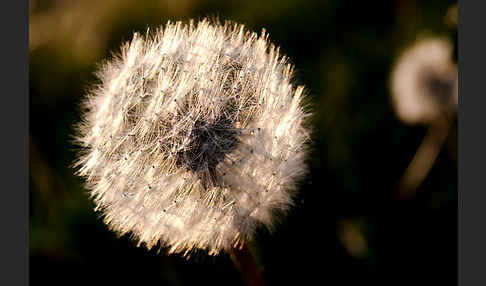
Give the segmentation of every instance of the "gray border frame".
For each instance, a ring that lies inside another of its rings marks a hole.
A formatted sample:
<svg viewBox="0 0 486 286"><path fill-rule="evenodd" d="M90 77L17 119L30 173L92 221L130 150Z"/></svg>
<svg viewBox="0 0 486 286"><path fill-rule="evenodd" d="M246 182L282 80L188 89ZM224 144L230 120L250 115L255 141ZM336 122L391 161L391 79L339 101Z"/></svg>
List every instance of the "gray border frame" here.
<svg viewBox="0 0 486 286"><path fill-rule="evenodd" d="M486 285L486 274L484 260L486 256L486 232L484 228L486 194L484 185L486 153L484 149L486 142L484 134L484 108L486 104L484 93L484 66L486 62L485 52L486 48L484 36L486 1L459 1L458 43L459 83L459 115L458 119L459 133L458 192L458 280L460 286L473 285Z"/></svg>
<svg viewBox="0 0 486 286"><path fill-rule="evenodd" d="M28 1L3 1L1 7L2 15L0 22L2 28L2 61L7 63L2 67L2 102L3 112L0 112L0 120L2 127L1 138L2 146L3 168L2 184L3 194L2 198L3 204L0 210L2 233L1 237L2 253L1 257L3 268L0 277L0 285L29 285L29 272L28 257L29 253L28 192L28 124L29 57L28 40L29 42L28 7Z"/></svg>

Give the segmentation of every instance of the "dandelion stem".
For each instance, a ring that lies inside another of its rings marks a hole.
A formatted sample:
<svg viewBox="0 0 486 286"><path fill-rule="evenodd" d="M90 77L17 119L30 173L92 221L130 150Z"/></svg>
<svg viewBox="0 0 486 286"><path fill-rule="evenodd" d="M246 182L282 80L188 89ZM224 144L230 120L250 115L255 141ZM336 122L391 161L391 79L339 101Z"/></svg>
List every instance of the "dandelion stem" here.
<svg viewBox="0 0 486 286"><path fill-rule="evenodd" d="M265 281L264 281L260 270L254 258L246 244L244 244L240 247L231 247L230 255L234 263L240 271L244 277L248 285L253 286L262 286L266 285Z"/></svg>
<svg viewBox="0 0 486 286"><path fill-rule="evenodd" d="M430 125L426 135L421 143L408 167L402 176L398 185L398 199L404 199L409 198L414 195L418 188L426 177L433 165L448 135L450 128L450 119L447 117L443 117Z"/></svg>

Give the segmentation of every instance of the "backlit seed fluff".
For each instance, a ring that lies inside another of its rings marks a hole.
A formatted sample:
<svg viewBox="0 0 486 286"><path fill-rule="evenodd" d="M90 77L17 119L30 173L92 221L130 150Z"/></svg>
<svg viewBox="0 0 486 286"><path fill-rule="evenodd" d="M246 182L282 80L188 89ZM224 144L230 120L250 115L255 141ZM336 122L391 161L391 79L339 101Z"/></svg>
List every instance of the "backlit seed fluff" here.
<svg viewBox="0 0 486 286"><path fill-rule="evenodd" d="M193 249L206 249L211 256L240 245L251 239L257 227L264 226L271 230L279 213L287 211L295 194L297 181L305 172L304 161L308 136L305 122L308 115L302 106L303 86L294 87L290 82L294 70L285 57L279 54L279 49L269 42L264 30L261 35L247 31L243 25L229 23L221 24L204 20L198 23L169 23L151 35L141 36L136 33L131 41L123 46L120 54L104 64L98 73L100 84L91 90L84 103L83 119L77 129L76 139L82 150L76 162L77 174L85 178L90 194L109 227L120 235L131 233L133 238L150 249L159 242L171 253L190 254Z"/></svg>
<svg viewBox="0 0 486 286"><path fill-rule="evenodd" d="M394 66L391 77L392 100L396 113L401 120L407 123L430 123L445 114L452 114L456 112L458 100L458 74L457 67L452 60L453 45L446 39L442 38L426 38L418 41L401 55Z"/></svg>

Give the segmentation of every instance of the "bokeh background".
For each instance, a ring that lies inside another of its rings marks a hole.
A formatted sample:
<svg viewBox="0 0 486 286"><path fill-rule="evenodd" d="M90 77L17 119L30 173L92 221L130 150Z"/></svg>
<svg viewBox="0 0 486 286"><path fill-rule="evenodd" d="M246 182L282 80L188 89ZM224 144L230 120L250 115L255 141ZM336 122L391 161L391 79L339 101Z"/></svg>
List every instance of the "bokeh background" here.
<svg viewBox="0 0 486 286"><path fill-rule="evenodd" d="M200 19L205 16L240 22L256 32L266 28L272 42L278 44L296 67L295 82L306 86L314 115L312 122L312 150L308 160L310 172L301 182L300 195L290 215L284 218L274 234L261 230L251 247L269 285L293 284L306 285L457 285L457 122L453 123L452 130L430 173L414 195L406 200L396 200L397 183L427 131L426 126L407 126L396 118L390 102L389 75L397 56L419 36L438 35L449 37L454 43L457 55L457 1L441 0L348 1L328 0L259 0L237 1L189 0L31 0L29 9L30 147L30 245L30 285L141 285L145 283L160 285L244 285L244 281L227 254L209 258L202 253L188 260L177 256L137 247L128 237L119 238L107 228L95 212L80 178L75 177L70 166L74 159L76 147L70 142L74 123L80 119L78 104L89 86L96 82L94 72L99 62L107 58L136 32L155 28L171 20Z"/></svg>

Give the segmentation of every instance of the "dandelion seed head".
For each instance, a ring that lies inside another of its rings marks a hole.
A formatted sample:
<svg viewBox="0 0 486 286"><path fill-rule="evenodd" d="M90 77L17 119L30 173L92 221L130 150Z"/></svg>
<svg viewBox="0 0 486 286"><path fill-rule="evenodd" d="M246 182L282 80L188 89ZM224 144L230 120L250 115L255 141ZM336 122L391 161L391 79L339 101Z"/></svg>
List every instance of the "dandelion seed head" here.
<svg viewBox="0 0 486 286"><path fill-rule="evenodd" d="M418 41L401 55L394 67L391 77L391 82L392 100L396 113L401 120L407 123L427 123L435 120L446 113L454 113L457 109L458 87L458 80L457 67L452 61L452 56L453 46L449 41L443 38L426 38Z"/></svg>
<svg viewBox="0 0 486 286"><path fill-rule="evenodd" d="M76 162L77 174L85 178L90 194L109 227L121 235L131 233L136 241L150 249L158 243L172 253L188 254L195 249L205 249L213 255L245 242L252 238L257 227L264 226L271 230L275 225L277 213L287 211L292 204L297 182L305 172L304 160L308 133L305 123L308 116L302 105L303 86L294 87L291 82L293 70L286 57L280 54L278 48L269 42L265 31L258 35L245 29L243 25L228 22L224 24L203 20L197 23L191 21L186 25L180 22L167 24L153 33L142 36L136 33L131 41L122 46L121 52L103 64L98 73L100 84L93 88L83 103L83 119L77 128L76 141L82 148Z"/></svg>

